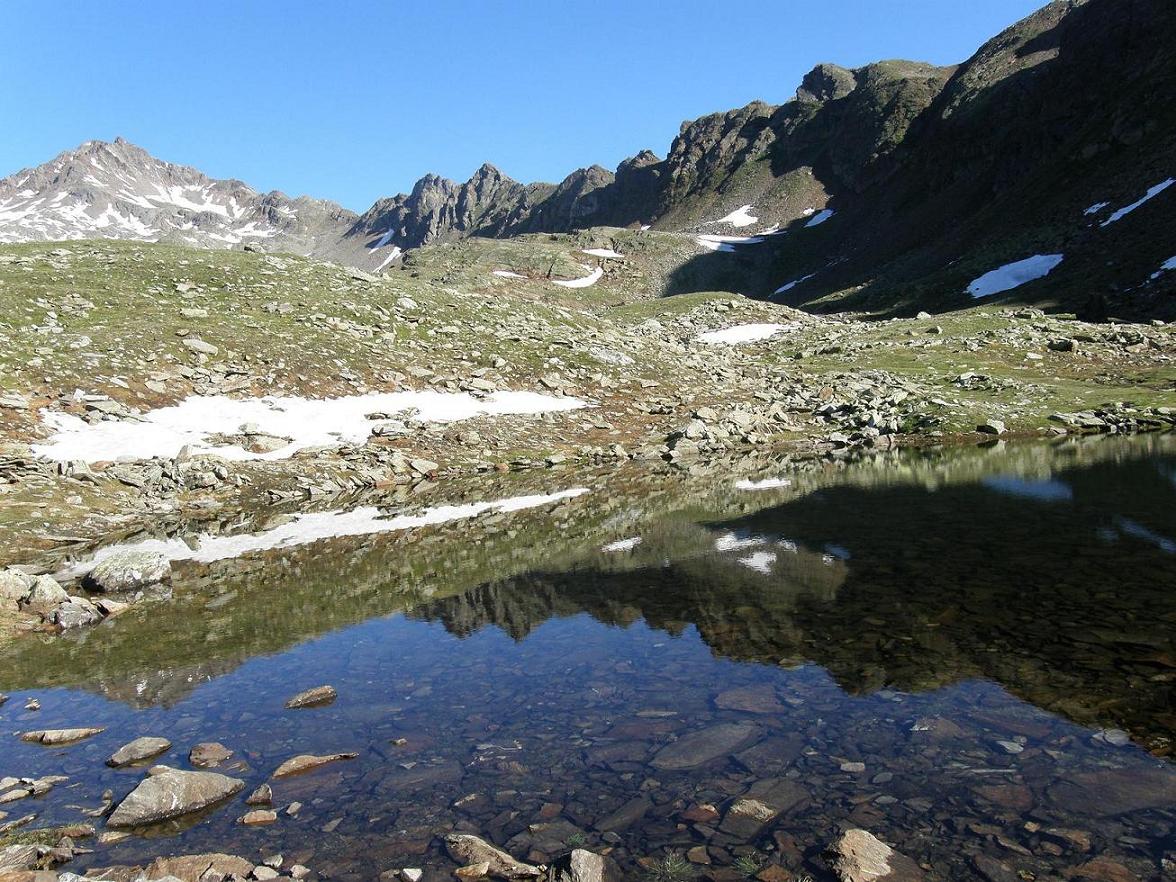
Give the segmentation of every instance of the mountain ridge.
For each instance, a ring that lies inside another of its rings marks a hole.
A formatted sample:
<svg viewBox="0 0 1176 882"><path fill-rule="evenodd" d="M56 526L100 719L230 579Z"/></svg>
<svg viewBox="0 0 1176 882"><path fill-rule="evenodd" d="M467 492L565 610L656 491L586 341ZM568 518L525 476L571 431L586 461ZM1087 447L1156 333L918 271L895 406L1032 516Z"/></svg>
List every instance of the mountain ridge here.
<svg viewBox="0 0 1176 882"><path fill-rule="evenodd" d="M1124 206L1175 174L1176 116L1164 99L1176 86L1176 12L1161 0L1054 0L984 43L969 59L950 67L891 59L851 69L823 62L805 74L791 99L778 105L760 101L683 122L664 157L645 149L611 170L595 165L575 170L558 183L521 183L486 162L464 183L428 173L408 193L384 197L359 216L328 202L257 193L238 181L214 181L194 170L162 163L141 151L143 186L121 202L87 190L81 170L51 192L19 190L18 175L43 174L63 157L0 181L0 241L91 235L148 238L151 234L205 247L262 246L325 258L371 271L397 266L408 250L473 237L503 238L531 233L565 233L593 227L647 228L696 236L698 252L677 270L671 294L713 287L814 310L912 314L922 308L951 309L969 304L971 283L985 273L1047 255L1063 255L1048 276L1028 280L1011 296L1093 317L1117 314L1173 315L1174 274L1166 269L1176 248L1160 230L1176 206L1162 187L1136 216L1113 227L1085 208Z"/></svg>

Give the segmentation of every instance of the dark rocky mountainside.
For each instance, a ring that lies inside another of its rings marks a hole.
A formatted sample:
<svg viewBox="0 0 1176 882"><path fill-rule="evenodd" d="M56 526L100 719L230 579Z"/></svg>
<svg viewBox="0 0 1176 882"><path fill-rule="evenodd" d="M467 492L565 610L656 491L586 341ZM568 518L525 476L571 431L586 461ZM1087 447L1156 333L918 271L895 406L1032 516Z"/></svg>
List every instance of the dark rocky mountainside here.
<svg viewBox="0 0 1176 882"><path fill-rule="evenodd" d="M274 250L311 254L334 242L357 218L337 204L304 197L292 199L279 192L259 193L237 180L213 180L195 169L162 161L120 138L111 143L92 140L36 168L23 170L0 181L0 242L104 238L157 240L203 248L226 248L252 243Z"/></svg>
<svg viewBox="0 0 1176 882"><path fill-rule="evenodd" d="M1017 288L1011 297L1081 311L1093 319L1108 313L1174 315L1171 229L1176 189L1165 192L1176 138L1176 112L1168 98L1176 85L1176 9L1162 0L1056 0L989 41L970 59L954 68L890 60L853 70L821 63L803 79L793 100L779 107L760 102L686 123L663 161L646 150L611 173L598 167L576 171L558 186L518 184L495 173L493 187L485 187L485 168L464 186L429 178L458 210L454 218L434 209L421 219L413 195L374 206L347 237L406 248L467 235L500 236L606 225L736 236L750 241L708 245L676 275L674 290L689 291L715 285L818 309L862 309L885 313L961 307L974 301L967 287L985 273L1036 255L1062 255L1055 272ZM1151 192L1154 197L1127 214L1115 215Z"/></svg>

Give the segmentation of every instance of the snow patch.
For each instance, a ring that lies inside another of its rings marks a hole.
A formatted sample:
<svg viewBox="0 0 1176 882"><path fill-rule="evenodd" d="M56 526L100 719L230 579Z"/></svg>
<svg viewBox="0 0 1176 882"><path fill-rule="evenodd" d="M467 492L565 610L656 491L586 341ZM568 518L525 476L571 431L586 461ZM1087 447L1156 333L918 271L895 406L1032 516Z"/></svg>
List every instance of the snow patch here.
<svg viewBox="0 0 1176 882"><path fill-rule="evenodd" d="M553 280L556 285L567 288L585 288L593 285L603 277L604 270L598 266L589 276L577 279L569 280Z"/></svg>
<svg viewBox="0 0 1176 882"><path fill-rule="evenodd" d="M751 216L749 213L753 206L749 204L744 205L717 221L710 222L714 224L728 224L735 227L740 228L752 225L759 222L759 217Z"/></svg>
<svg viewBox="0 0 1176 882"><path fill-rule="evenodd" d="M805 225L805 228L815 227L825 222L835 214L834 210L824 209L811 217Z"/></svg>
<svg viewBox="0 0 1176 882"><path fill-rule="evenodd" d="M390 263L398 258L403 254L402 249L398 246L394 246L388 254L376 268L377 273Z"/></svg>
<svg viewBox="0 0 1176 882"><path fill-rule="evenodd" d="M716 537L714 544L715 551L724 552L755 547L766 544L766 540L761 537L752 536L742 537L733 532L729 532Z"/></svg>
<svg viewBox="0 0 1176 882"><path fill-rule="evenodd" d="M974 298L980 298L1010 290L1047 275L1063 261L1064 254L1033 255L1034 256L1008 264L988 272L974 280L965 290Z"/></svg>
<svg viewBox="0 0 1176 882"><path fill-rule="evenodd" d="M624 255L621 254L612 249L606 248L592 248L590 249L583 249L583 254L605 258L623 258Z"/></svg>
<svg viewBox="0 0 1176 882"><path fill-rule="evenodd" d="M1098 202L1086 208L1083 212L1084 216L1091 216L1099 213L1110 205L1110 203L1106 201Z"/></svg>
<svg viewBox="0 0 1176 882"><path fill-rule="evenodd" d="M185 445L194 454L214 454L230 460L282 460L305 448L363 443L369 436L373 422L365 416L372 412L401 414L414 409L416 419L437 422L457 421L483 415L530 414L572 410L586 406L588 402L572 397L559 398L527 391L498 392L480 399L466 393L446 393L430 391L404 391L321 399L274 397L235 399L224 396L189 397L178 404L146 412L138 420L110 421L88 424L76 416L58 412L42 412L43 423L54 433L45 443L33 445L35 454L57 461L83 460L89 462L127 458L175 457ZM219 445L209 440L212 435L238 435L244 424L254 424L261 433L291 440L289 444L271 452L255 453L233 444Z"/></svg>
<svg viewBox="0 0 1176 882"><path fill-rule="evenodd" d="M715 235L701 235L696 238L697 243L710 251L735 252L735 245L752 245L762 243L765 239L761 236L742 237Z"/></svg>
<svg viewBox="0 0 1176 882"><path fill-rule="evenodd" d="M776 289L775 294L779 294L784 293L792 289L815 276L815 272L791 281Z"/></svg>
<svg viewBox="0 0 1176 882"><path fill-rule="evenodd" d="M1157 271L1150 276L1150 280L1156 280L1166 272L1169 271L1176 270L1176 256L1175 256L1163 262Z"/></svg>
<svg viewBox="0 0 1176 882"><path fill-rule="evenodd" d="M1165 190L1176 182L1176 178L1169 178L1148 189L1144 196L1135 202L1116 210L1108 219L1102 222L1099 226L1104 227L1116 222Z"/></svg>
<svg viewBox="0 0 1176 882"><path fill-rule="evenodd" d="M295 514L290 521L263 532L231 535L205 533L188 540L178 538L145 540L102 548L89 560L66 571L62 575L72 577L80 576L108 557L124 551L152 551L162 553L171 561L189 560L206 563L239 557L252 552L295 547L333 538L396 532L474 518L488 512L514 512L573 498L589 492L588 488L575 488L551 494L511 497L499 500L432 507L417 514L392 516L373 505L349 510Z"/></svg>
<svg viewBox="0 0 1176 882"><path fill-rule="evenodd" d="M510 271L504 270L494 270L492 274L495 276L505 278L513 278L522 279L527 277L524 275Z"/></svg>
<svg viewBox="0 0 1176 882"><path fill-rule="evenodd" d="M696 341L710 345L731 345L768 339L781 333L795 329L797 324L751 323L703 333L695 337Z"/></svg>

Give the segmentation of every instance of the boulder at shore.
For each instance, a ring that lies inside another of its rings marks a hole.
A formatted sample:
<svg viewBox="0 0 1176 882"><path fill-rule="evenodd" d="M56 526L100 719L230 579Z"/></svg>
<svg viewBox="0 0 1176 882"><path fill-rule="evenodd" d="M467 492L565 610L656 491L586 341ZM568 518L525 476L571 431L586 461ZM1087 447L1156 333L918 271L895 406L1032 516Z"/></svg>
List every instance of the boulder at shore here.
<svg viewBox="0 0 1176 882"><path fill-rule="evenodd" d="M150 770L149 775L117 806L107 822L110 827L133 827L157 822L201 810L241 791L245 785L243 781L213 772L183 771L164 766L157 766Z"/></svg>

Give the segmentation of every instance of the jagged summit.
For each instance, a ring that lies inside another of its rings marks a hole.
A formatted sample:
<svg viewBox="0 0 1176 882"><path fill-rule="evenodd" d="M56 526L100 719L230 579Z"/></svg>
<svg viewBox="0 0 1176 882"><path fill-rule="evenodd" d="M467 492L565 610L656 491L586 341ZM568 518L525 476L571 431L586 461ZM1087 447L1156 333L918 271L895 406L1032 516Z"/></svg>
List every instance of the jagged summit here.
<svg viewBox="0 0 1176 882"><path fill-rule="evenodd" d="M338 237L354 220L354 215L333 203L302 197L292 199L277 191L262 195L239 180L214 180L195 169L158 159L120 136L112 142L90 140L42 165L20 171L0 181L0 242L102 238L161 240L200 247L223 248L253 242L281 250L310 253L333 237Z"/></svg>

